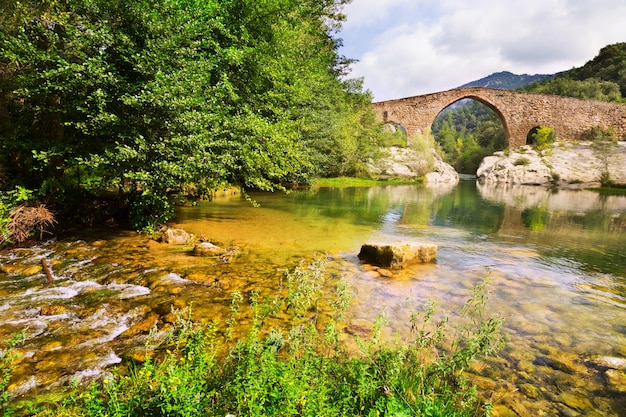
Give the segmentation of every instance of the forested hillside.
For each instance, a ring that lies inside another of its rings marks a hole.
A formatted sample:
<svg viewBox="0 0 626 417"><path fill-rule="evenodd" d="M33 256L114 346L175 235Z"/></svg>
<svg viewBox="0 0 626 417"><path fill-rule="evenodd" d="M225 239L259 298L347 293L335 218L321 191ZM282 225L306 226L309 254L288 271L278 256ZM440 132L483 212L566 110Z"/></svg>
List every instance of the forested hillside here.
<svg viewBox="0 0 626 417"><path fill-rule="evenodd" d="M0 2L0 190L2 194L0 217L6 221L9 210L17 203L45 203L59 214L79 213L77 220L100 219L113 214L129 217L137 228L153 226L171 217L174 198L203 196L215 187L231 184L263 190L281 189L285 183L305 183L316 176L358 173L373 147L378 130L370 105L371 99L359 80L342 80L351 61L338 54L342 6L350 0L135 0L108 0Z"/></svg>
<svg viewBox="0 0 626 417"><path fill-rule="evenodd" d="M617 43L602 48L597 56L581 67L563 72L553 79L539 83L532 83L525 88L526 91L560 95L580 98L616 102L624 102L624 96L626 92L626 43Z"/></svg>

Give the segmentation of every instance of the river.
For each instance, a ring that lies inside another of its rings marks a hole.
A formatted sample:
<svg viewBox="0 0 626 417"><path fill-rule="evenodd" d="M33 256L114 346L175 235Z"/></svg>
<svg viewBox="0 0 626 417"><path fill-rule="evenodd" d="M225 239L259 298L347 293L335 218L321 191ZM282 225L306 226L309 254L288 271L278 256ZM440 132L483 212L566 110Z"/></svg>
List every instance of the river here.
<svg viewBox="0 0 626 417"><path fill-rule="evenodd" d="M490 278L487 312L504 315L508 344L498 357L474 365L471 376L495 406L493 415L507 416L566 415L621 416L626 408L626 371L603 367L599 358L626 358L626 196L604 196L586 190L551 190L540 187L487 187L466 179L454 188L429 188L409 185L347 188L315 188L288 193L250 193L259 208L232 191L220 192L213 201L180 208L172 225L225 246L238 246L242 254L229 263L191 256L187 246L172 247L137 234L113 229L84 230L70 237L0 253L0 338L5 340L18 331L25 330L26 341L10 387L14 400L44 393L50 402L71 379L89 380L137 353L146 341L148 329L155 323L165 329L172 307L182 307L193 301L195 317L224 320L232 291L273 293L284 271L316 253L327 255L328 271L346 276L354 294L346 325L366 326L383 310L389 320L388 336L408 334L410 313L431 300L452 311L470 296L473 287ZM357 255L362 243L408 241L438 244L437 262L412 266L386 278L360 264ZM55 282L46 287L41 259L51 263Z"/></svg>

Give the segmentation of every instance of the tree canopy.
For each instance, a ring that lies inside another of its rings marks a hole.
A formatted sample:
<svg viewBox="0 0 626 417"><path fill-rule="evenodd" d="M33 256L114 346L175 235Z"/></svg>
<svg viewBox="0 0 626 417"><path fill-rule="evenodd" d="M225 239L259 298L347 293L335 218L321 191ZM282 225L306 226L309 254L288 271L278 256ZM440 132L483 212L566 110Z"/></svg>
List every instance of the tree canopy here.
<svg viewBox="0 0 626 417"><path fill-rule="evenodd" d="M341 41L336 35L344 18L340 10L347 0L140 0L129 2L118 0L59 0L10 2L2 0L0 11L0 161L0 189L24 186L63 209L72 206L70 199L84 200L85 194L99 198L114 191L140 227L166 219L171 213L172 194L183 192L199 196L224 183L265 190L281 189L285 183L309 181L314 176L356 172L372 146L377 130L370 106L371 98L358 80L344 80L350 61L337 53Z"/></svg>

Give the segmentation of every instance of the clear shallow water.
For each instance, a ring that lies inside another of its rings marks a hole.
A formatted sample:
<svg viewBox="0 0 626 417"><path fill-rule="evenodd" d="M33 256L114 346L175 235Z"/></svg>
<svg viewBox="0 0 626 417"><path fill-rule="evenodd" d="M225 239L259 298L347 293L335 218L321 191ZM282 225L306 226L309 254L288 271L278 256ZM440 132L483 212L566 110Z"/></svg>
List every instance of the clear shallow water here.
<svg viewBox="0 0 626 417"><path fill-rule="evenodd" d="M478 365L473 371L481 389L494 400L496 415L625 415L626 389L623 381L588 362L598 356L626 357L626 197L603 197L589 191L552 191L537 187L487 188L465 180L454 189L432 189L409 186L335 189L323 188L280 194L260 193L250 195L262 206L256 209L238 195L223 195L212 202L181 208L173 225L224 244L241 246L245 254L228 265L188 255L189 248L174 248L146 240L137 234L114 231L89 231L79 238L1 254L0 263L6 265L0 275L0 338L26 326L28 339L13 388L22 395L77 377L90 377L129 356L145 339L145 332L137 331L137 325L152 319L164 330L172 306L181 307L193 301L197 318L224 318L230 292L258 290L269 295L276 287L284 270L316 252L330 255L329 271L344 274L351 283L354 294L347 325L365 325L384 309L391 325L389 333L407 334L410 312L431 300L437 300L444 310L454 310L466 300L474 286L490 276L488 310L504 315L510 343L500 357ZM356 256L363 242L404 240L438 244L437 263L412 266L387 279L362 267ZM41 287L45 279L41 271L27 275L23 268L39 265L42 258L52 260L56 278L54 288Z"/></svg>

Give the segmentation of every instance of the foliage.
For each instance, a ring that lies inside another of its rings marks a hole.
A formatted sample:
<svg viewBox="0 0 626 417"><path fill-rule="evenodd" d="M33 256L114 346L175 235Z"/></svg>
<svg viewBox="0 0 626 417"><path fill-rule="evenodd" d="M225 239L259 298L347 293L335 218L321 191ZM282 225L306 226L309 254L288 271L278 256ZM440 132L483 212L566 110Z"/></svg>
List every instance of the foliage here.
<svg viewBox="0 0 626 417"><path fill-rule="evenodd" d="M382 126L383 132L383 136L380 145L384 147L389 147L396 146L403 147L407 146L407 135L406 131L402 126L391 124L386 124Z"/></svg>
<svg viewBox="0 0 626 417"><path fill-rule="evenodd" d="M541 151L549 149L556 140L556 134L553 128L545 126L540 126L531 134L533 141L534 146L536 150Z"/></svg>
<svg viewBox="0 0 626 417"><path fill-rule="evenodd" d="M526 90L534 92L567 96L605 101L624 102L626 93L626 43L616 43L602 48L598 55L581 67L571 69L560 74L552 80L546 80L540 83L533 83L526 87Z"/></svg>
<svg viewBox="0 0 626 417"><path fill-rule="evenodd" d="M537 84L532 84L527 87L528 91L539 93L595 100L614 102L624 102L620 89L619 84L611 81L605 81L595 78L590 78L583 80L575 80L565 76L561 76L549 81Z"/></svg>
<svg viewBox="0 0 626 417"><path fill-rule="evenodd" d="M393 185L416 184L415 180L381 180L347 177L337 177L333 178L322 178L315 180L313 185L316 187L369 187L385 185Z"/></svg>
<svg viewBox="0 0 626 417"><path fill-rule="evenodd" d="M602 187L609 187L613 185L612 182L610 172L612 164L618 159L619 152L616 152L617 142L617 136L612 128L605 129L599 126L595 126L582 133L584 139L593 141L592 146L594 153L600 162L600 176L599 180Z"/></svg>
<svg viewBox="0 0 626 417"><path fill-rule="evenodd" d="M371 337L358 341L358 351L350 354L341 340L340 324L349 302L347 283L342 279L334 281L335 290L329 293L322 258L308 264L302 264L287 274L284 292L275 298L262 300L253 292L249 300L250 328L226 354L221 334L230 341L233 329L244 312L241 308L243 299L239 293L233 293L232 315L228 322L228 331L220 333L217 323L192 323L190 312L178 312L179 319L161 360L150 360L127 375L114 376L74 393L59 407L42 411L38 415L89 416L127 416L140 415L163 416L229 415L254 416L398 416L402 415L461 416L485 415L489 408L478 400L475 389L463 374L473 360L496 352L503 345L499 330L503 319L482 317L486 299L485 285L478 286L471 298L457 313L457 325L451 326L449 316L441 316L432 302L422 311L416 311L411 318L413 340L388 344L381 339L385 320L381 315L375 322ZM272 327L278 317L287 327Z"/></svg>
<svg viewBox="0 0 626 417"><path fill-rule="evenodd" d="M610 127L606 129L600 126L594 126L584 131L581 135L581 139L596 142L608 141L613 143L617 142L617 137L613 128Z"/></svg>
<svg viewBox="0 0 626 417"><path fill-rule="evenodd" d="M573 79L578 80L585 80L593 78L611 82L618 84L622 96L626 96L626 41L605 46L599 51L598 55L581 67L568 71L568 76Z"/></svg>
<svg viewBox="0 0 626 417"><path fill-rule="evenodd" d="M135 227L153 227L171 216L171 203L177 194L193 189L196 199L224 184L236 184L248 189L281 190L285 183L307 183L314 175L357 174L376 144L379 129L370 105L371 99L359 80L341 80L350 62L337 52L341 42L335 36L342 20L341 8L347 0L186 1L182 0L141 0L130 3L121 0L29 1L1 3L0 17L0 167L8 187L20 185L33 190L66 212L73 212L84 197L125 203ZM114 191L123 197L115 200L100 198Z"/></svg>
<svg viewBox="0 0 626 417"><path fill-rule="evenodd" d="M502 150L506 147L502 123L497 114L481 103L472 100L470 103L460 104L453 108L446 109L438 116L433 124L433 133L437 143L441 148L445 161L451 164L458 172L474 174L479 166L483 158L497 150Z"/></svg>
<svg viewBox="0 0 626 417"><path fill-rule="evenodd" d="M7 417L12 414L11 409L6 407L6 404L9 398L9 394L8 388L12 373L15 368L15 362L19 355L16 348L19 344L23 343L25 337L23 333L18 333L9 340L6 345L0 348L0 415Z"/></svg>

